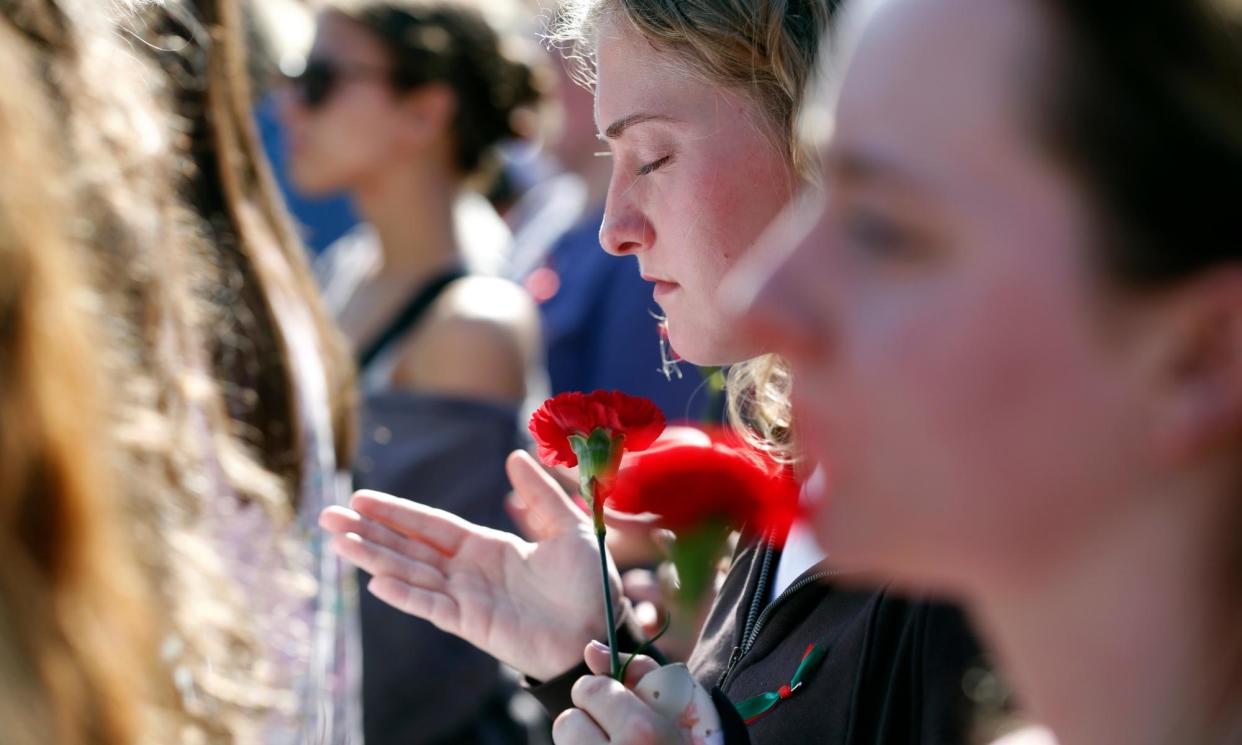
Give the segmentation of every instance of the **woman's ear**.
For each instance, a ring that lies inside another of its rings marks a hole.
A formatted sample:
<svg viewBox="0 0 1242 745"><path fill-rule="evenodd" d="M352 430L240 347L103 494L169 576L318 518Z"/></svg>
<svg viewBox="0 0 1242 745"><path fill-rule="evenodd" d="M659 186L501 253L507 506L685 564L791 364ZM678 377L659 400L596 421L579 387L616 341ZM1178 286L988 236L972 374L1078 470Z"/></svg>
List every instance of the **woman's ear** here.
<svg viewBox="0 0 1242 745"><path fill-rule="evenodd" d="M457 97L448 85L441 83L429 83L400 94L400 111L403 117L404 125L401 129L401 140L404 145L415 151L422 150L448 136L451 131L457 110Z"/></svg>
<svg viewBox="0 0 1242 745"><path fill-rule="evenodd" d="M1169 335L1161 362L1161 394L1159 398L1157 449L1162 461L1173 465L1191 462L1242 439L1242 266L1216 269L1179 287L1168 299L1169 325L1160 331Z"/></svg>

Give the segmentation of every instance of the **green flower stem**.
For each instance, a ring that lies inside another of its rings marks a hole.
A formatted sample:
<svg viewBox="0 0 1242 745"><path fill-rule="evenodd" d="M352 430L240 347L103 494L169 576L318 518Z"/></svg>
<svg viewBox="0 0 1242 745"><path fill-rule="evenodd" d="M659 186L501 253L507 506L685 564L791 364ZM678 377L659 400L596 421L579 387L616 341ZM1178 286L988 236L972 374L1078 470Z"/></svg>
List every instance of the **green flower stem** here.
<svg viewBox="0 0 1242 745"><path fill-rule="evenodd" d="M580 491L591 509L600 558L602 584L605 604L606 623L611 661L611 673L613 678L619 680L623 672L618 653L614 611L607 562L607 554L605 540L604 505L607 499L606 490L611 487L624 451L624 435L615 435L603 428L596 428L587 436L580 434L569 435L568 440L578 459Z"/></svg>
<svg viewBox="0 0 1242 745"><path fill-rule="evenodd" d="M596 534L600 558L603 587L608 644L610 652L610 664L611 674L614 679L621 681L622 669L619 656L611 589L609 580L604 530L598 529Z"/></svg>

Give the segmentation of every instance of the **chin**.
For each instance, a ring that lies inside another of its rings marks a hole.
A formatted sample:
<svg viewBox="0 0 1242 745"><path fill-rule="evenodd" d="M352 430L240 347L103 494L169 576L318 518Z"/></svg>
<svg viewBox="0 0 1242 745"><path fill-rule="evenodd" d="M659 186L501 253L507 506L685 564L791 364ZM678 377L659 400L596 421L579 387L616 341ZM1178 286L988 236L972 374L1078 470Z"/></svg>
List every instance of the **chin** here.
<svg viewBox="0 0 1242 745"><path fill-rule="evenodd" d="M709 329L679 326L670 318L669 323L669 340L672 347L680 358L694 365L704 367L729 365L738 363L759 355L761 352L747 350L735 336L729 334L727 329Z"/></svg>
<svg viewBox="0 0 1242 745"><path fill-rule="evenodd" d="M318 172L314 169L305 165L300 166L295 163L289 167L289 176L290 182L296 191L300 194L311 197L319 197L334 194L339 190L339 185L333 180Z"/></svg>

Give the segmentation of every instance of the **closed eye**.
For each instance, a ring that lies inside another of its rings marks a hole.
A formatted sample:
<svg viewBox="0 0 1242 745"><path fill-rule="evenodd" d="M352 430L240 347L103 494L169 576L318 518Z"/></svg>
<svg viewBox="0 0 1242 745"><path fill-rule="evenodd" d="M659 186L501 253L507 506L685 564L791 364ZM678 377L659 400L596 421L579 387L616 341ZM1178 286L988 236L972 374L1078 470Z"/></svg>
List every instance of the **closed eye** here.
<svg viewBox="0 0 1242 745"><path fill-rule="evenodd" d="M652 173L668 163L671 159L672 156L666 156L636 169L635 174L637 176L645 176Z"/></svg>

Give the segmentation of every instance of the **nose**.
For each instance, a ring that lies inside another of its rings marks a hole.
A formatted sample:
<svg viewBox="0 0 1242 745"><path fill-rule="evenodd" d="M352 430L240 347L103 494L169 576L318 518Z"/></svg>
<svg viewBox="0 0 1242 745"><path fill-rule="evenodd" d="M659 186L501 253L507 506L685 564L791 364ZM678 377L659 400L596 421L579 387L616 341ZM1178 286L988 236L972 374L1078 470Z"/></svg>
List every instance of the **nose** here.
<svg viewBox="0 0 1242 745"><path fill-rule="evenodd" d="M760 237L756 244L726 277L720 288L721 306L734 318L736 332L754 341L757 348L781 355L793 361L807 360L824 355L830 349L832 321L827 317L830 305L825 296L831 292L825 275L827 252L817 229L820 197L807 196L788 206Z"/></svg>
<svg viewBox="0 0 1242 745"><path fill-rule="evenodd" d="M655 227L642 208L637 197L633 192L632 183L626 184L615 171L606 200L605 212L600 231L600 242L605 251L613 255L619 256L638 253L651 248L656 239Z"/></svg>

